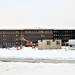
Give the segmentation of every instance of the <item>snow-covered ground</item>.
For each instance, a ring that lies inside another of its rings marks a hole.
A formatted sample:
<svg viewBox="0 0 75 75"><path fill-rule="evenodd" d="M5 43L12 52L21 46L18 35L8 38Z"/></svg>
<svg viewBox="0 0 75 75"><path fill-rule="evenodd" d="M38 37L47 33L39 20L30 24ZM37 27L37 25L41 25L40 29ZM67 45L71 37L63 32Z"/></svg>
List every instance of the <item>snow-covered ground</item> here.
<svg viewBox="0 0 75 75"><path fill-rule="evenodd" d="M33 63L17 62L0 62L0 75L75 75L75 64L73 63L68 63L70 64L66 63L41 63L43 62L39 63ZM33 48L29 47L23 47L23 49L19 50L15 50L17 49L13 47L13 48L8 49L4 49L0 48L0 58L34 58L34 59L36 58L41 59L41 58L45 59L43 58L47 59L45 58L50 59L74 59L75 61L75 50L71 50L68 48L62 47L62 49L54 50L56 49L48 50L38 50L38 48L31 49Z"/></svg>
<svg viewBox="0 0 75 75"><path fill-rule="evenodd" d="M15 50L17 49L13 47L13 48L8 49L4 49L0 48L0 58L32 58L37 59L35 58L39 59L43 58L41 59L47 59L45 58L50 59L75 59L75 50L70 50L69 48L63 47L61 48L63 49L58 49L54 50L56 49L53 49L49 50L51 49L47 50L38 50L38 48L33 48L32 50L32 47L23 47L23 49L19 50Z"/></svg>
<svg viewBox="0 0 75 75"><path fill-rule="evenodd" d="M6 62L8 63L4 62L0 62L0 75L75 75L75 64L58 64L44 63L25 63L19 62L21 63L17 62L16 63L12 62Z"/></svg>

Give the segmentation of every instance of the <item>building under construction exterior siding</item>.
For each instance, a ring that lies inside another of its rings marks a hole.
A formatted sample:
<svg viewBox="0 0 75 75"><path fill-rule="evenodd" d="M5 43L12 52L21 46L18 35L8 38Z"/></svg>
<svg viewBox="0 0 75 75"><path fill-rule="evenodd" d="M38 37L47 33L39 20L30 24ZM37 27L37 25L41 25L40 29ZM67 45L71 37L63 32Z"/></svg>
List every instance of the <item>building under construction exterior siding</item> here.
<svg viewBox="0 0 75 75"><path fill-rule="evenodd" d="M15 39L21 36L21 30L0 30L0 46L4 45L7 46L12 47L10 46L20 45L22 43L19 41L15 41Z"/></svg>
<svg viewBox="0 0 75 75"><path fill-rule="evenodd" d="M0 29L0 46L4 45L10 47L18 45L25 45L26 41L20 40L15 40L20 37L21 37L21 36L30 41L37 43L39 39L40 40L47 39L58 40L56 39L61 40L62 40L63 46L65 41L66 42L70 39L75 39L75 30L73 29L74 30L70 29Z"/></svg>
<svg viewBox="0 0 75 75"><path fill-rule="evenodd" d="M59 30L61 29L57 30L59 29L54 29L53 32L53 39L61 39L62 41L62 45L64 45L64 42L68 42L69 39L75 39L75 30L69 29L63 29Z"/></svg>
<svg viewBox="0 0 75 75"><path fill-rule="evenodd" d="M24 35L24 37L28 40L32 41L33 42L38 42L38 40L48 39L52 39L53 37L53 30L51 29L29 29L31 30L27 29L26 28Z"/></svg>

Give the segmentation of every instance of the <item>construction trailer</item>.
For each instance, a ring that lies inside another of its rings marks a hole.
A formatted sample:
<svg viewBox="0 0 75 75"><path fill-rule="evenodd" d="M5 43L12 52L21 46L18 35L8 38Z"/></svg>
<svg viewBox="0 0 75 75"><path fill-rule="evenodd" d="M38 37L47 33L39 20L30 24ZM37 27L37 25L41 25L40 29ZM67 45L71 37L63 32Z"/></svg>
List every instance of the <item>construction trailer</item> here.
<svg viewBox="0 0 75 75"><path fill-rule="evenodd" d="M69 40L68 41L69 45L75 45L75 39L71 39Z"/></svg>
<svg viewBox="0 0 75 75"><path fill-rule="evenodd" d="M70 50L75 50L75 39L72 39L68 40L68 42L65 42L65 46L67 44L68 45Z"/></svg>
<svg viewBox="0 0 75 75"><path fill-rule="evenodd" d="M38 50L51 49L61 49L62 45L62 41L60 40L38 40Z"/></svg>

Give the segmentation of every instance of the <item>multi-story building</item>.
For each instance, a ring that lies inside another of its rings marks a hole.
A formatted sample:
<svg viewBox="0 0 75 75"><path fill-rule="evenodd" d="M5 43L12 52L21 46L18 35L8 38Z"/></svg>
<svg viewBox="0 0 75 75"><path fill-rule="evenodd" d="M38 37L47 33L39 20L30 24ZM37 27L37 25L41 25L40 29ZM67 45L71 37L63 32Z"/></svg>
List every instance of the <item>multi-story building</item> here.
<svg viewBox="0 0 75 75"><path fill-rule="evenodd" d="M26 39L33 42L37 42L39 40L47 39L45 40L49 39L58 40L56 39L61 39L63 44L65 43L63 42L66 42L70 39L75 39L75 30L73 29L74 30L70 29L72 30L68 29L0 29L0 45L1 47L4 43L6 46L11 46L22 45L20 44L25 45L26 42L24 41L19 40L15 40L15 39L20 37L21 36L22 36Z"/></svg>
<svg viewBox="0 0 75 75"><path fill-rule="evenodd" d="M15 41L15 39L21 36L21 30L15 30L9 29L11 30L0 30L0 47L2 45L11 46L18 45L16 44L20 45L22 43L19 41Z"/></svg>
<svg viewBox="0 0 75 75"><path fill-rule="evenodd" d="M25 29L24 32L24 39L25 37L28 41L29 40L33 42L37 42L38 40L47 39L52 39L53 37L53 30L51 29Z"/></svg>
<svg viewBox="0 0 75 75"><path fill-rule="evenodd" d="M71 29L60 29L62 30L58 29L54 29L53 32L53 39L61 39L62 41L63 46L65 41L66 42L70 39L75 39L75 30Z"/></svg>

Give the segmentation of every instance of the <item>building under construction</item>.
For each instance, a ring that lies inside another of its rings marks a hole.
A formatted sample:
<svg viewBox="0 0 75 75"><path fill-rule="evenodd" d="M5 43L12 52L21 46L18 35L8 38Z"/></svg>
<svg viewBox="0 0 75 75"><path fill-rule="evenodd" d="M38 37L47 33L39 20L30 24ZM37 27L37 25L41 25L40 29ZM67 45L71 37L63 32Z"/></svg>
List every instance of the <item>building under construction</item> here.
<svg viewBox="0 0 75 75"><path fill-rule="evenodd" d="M32 41L33 43L37 43L39 39L40 40L47 39L58 40L62 40L62 44L63 46L65 41L66 42L70 39L75 39L75 29L0 29L0 46L5 45L6 46L13 47L11 46L21 45L25 45L27 41L20 40L16 40L16 39L21 37L21 36L25 39L29 41Z"/></svg>

